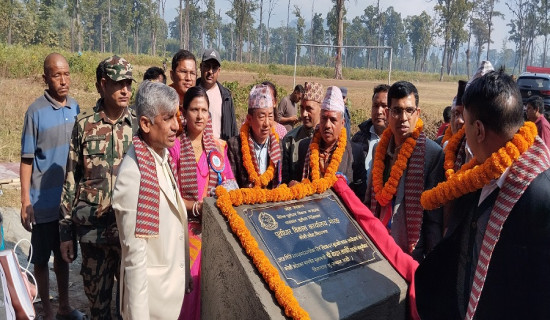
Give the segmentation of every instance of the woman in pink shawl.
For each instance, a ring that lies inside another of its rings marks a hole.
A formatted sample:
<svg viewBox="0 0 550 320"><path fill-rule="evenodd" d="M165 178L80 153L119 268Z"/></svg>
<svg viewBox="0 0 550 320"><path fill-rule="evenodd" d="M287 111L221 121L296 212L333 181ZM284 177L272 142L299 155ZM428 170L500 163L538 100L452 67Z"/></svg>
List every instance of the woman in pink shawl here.
<svg viewBox="0 0 550 320"><path fill-rule="evenodd" d="M193 291L185 295L181 313L179 319L200 319L200 270L202 239L201 234L203 198L208 196L217 185L230 183L234 178L227 156L227 147L225 141L213 138L209 109L209 101L206 92L203 88L197 86L189 89L184 96L183 105L184 129L182 134L179 138L180 142L175 144L169 151L176 165L181 195L186 205L188 220L191 268L191 275L193 279Z"/></svg>

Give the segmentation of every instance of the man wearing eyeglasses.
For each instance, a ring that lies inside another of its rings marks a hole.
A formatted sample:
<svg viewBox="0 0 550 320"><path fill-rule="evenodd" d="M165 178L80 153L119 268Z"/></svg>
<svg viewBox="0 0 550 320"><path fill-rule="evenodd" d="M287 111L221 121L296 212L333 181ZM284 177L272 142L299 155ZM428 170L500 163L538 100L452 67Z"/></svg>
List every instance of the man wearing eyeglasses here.
<svg viewBox="0 0 550 320"><path fill-rule="evenodd" d="M366 202L375 216L379 217L399 246L416 260L421 261L430 250L438 243L442 236L443 217L442 210L424 211L420 203L420 197L423 190L433 188L443 180L443 165L444 157L440 146L426 137L423 131L422 122L419 118L420 114L418 90L411 82L401 81L395 83L389 88L387 102L386 117L389 129L384 131L379 142L375 147L372 173L369 178L366 198Z"/></svg>
<svg viewBox="0 0 550 320"><path fill-rule="evenodd" d="M209 109L212 122L212 126L214 137L227 141L231 137L239 135L236 122L235 111L231 94L229 90L221 85L218 81L218 77L221 69L221 59L219 53L214 49L206 49L203 54L200 66L201 75L196 84L206 89L209 100Z"/></svg>

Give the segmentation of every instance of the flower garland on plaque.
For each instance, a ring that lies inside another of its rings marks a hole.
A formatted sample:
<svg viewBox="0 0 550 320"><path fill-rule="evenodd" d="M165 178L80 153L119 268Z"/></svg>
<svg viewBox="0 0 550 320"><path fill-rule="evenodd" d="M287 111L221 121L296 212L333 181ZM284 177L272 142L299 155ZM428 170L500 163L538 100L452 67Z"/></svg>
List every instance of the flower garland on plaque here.
<svg viewBox="0 0 550 320"><path fill-rule="evenodd" d="M234 207L244 204L260 204L268 202L278 202L302 199L315 193L321 194L333 186L337 179L336 171L342 159L346 144L346 132L343 128L338 141L338 145L323 177L320 176L318 158L319 150L320 134L315 135L310 145L312 176L313 180L305 179L301 182L291 187L283 184L271 190L259 188L244 188L228 191L221 185L216 188L217 206L228 221L231 229L238 237L245 251L274 294L277 301L284 310L286 316L296 319L310 319L309 314L300 306L291 289L282 279L277 269L271 263L263 251L259 248L258 244L246 226L244 221L237 213Z"/></svg>

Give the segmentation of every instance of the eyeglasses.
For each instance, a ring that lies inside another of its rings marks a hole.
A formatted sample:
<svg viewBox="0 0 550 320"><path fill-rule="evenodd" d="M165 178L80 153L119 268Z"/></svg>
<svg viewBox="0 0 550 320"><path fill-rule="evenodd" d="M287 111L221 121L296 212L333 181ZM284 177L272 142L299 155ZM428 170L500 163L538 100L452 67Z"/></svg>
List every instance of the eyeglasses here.
<svg viewBox="0 0 550 320"><path fill-rule="evenodd" d="M404 108L399 108L394 107L390 108L390 113L392 117L397 119L398 118L405 112L405 114L407 118L411 118L413 114L417 111L417 108L410 107Z"/></svg>

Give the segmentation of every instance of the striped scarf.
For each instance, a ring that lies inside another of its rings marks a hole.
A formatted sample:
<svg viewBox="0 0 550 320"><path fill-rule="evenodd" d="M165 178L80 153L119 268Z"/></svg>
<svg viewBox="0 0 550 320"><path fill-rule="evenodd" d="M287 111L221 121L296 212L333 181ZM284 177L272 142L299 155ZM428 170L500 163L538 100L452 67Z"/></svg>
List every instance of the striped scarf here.
<svg viewBox="0 0 550 320"><path fill-rule="evenodd" d="M462 139L461 143L457 151L454 167L455 172L459 170L467 161L466 160L467 156L466 155L466 136L464 135Z"/></svg>
<svg viewBox="0 0 550 320"><path fill-rule="evenodd" d="M181 137L180 159L179 162L180 167L179 176L180 189L182 197L185 199L191 199L198 202L199 196L199 192L197 184L197 163L191 142L187 136L187 130L185 126L184 134ZM202 136L205 151L207 156L212 150L216 149L216 144L213 135L211 119L209 119L203 133L203 138ZM207 190L216 187L218 178L217 173L208 166L209 176L207 186L208 184Z"/></svg>
<svg viewBox="0 0 550 320"><path fill-rule="evenodd" d="M426 137L422 131L417 140L416 145L410 158L408 163L405 180L405 193L404 198L406 225L407 223L407 231L408 253L412 254L419 240L421 230L423 214L423 208L420 202L421 193L424 189L424 165ZM375 197L374 188L370 187L370 201L373 211L377 208L378 203Z"/></svg>
<svg viewBox="0 0 550 320"><path fill-rule="evenodd" d="M541 173L550 168L550 154L543 141L537 136L533 145L525 152L513 163L492 209L483 239L473 281L468 304L467 313L465 319L470 320L474 318L480 297L483 289L492 255L498 241L505 222L514 206L532 181Z"/></svg>
<svg viewBox="0 0 550 320"><path fill-rule="evenodd" d="M160 190L156 167L156 163L154 158L147 146L138 133L134 136L132 140L134 146L138 167L141 175L138 199L135 234L136 238L149 238L158 237L159 231L159 212ZM172 162L171 157L167 160L171 164L172 172L177 172Z"/></svg>
<svg viewBox="0 0 550 320"><path fill-rule="evenodd" d="M269 144L268 154L270 161L272 161L275 167L275 172L274 176L273 181L280 183L281 179L281 151L279 141L278 143L279 138L275 132L274 134L274 130L270 130L270 134L268 138ZM256 154L254 151L254 141L251 133L248 136L248 145L250 150L252 162L254 166L254 168L258 175L262 175L260 173L258 162L256 158ZM272 186L276 188L276 185Z"/></svg>

